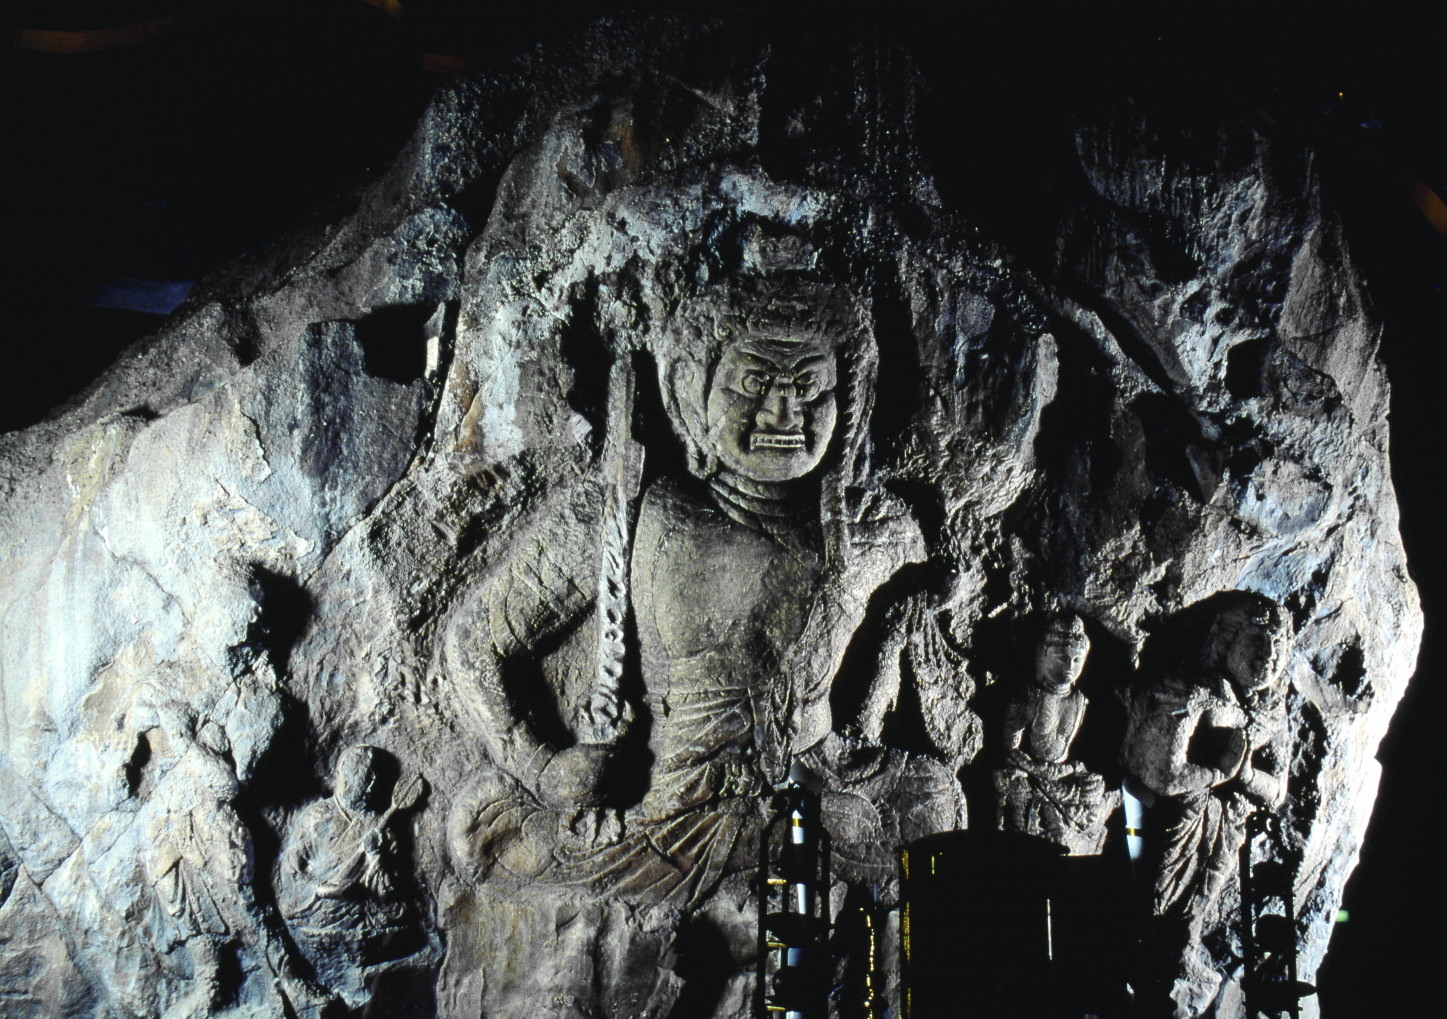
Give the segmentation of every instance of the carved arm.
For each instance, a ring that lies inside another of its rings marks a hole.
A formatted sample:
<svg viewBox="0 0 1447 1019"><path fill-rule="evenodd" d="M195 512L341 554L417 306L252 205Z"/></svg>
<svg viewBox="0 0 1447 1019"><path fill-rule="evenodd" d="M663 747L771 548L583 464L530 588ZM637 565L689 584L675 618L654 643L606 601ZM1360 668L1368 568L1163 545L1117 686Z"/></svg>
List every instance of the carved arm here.
<svg viewBox="0 0 1447 1019"><path fill-rule="evenodd" d="M600 502L602 497L595 484L587 484L551 519L529 531L504 562L466 589L442 630L440 663L449 687L466 708L492 761L544 800L579 804L589 801L607 752L603 748L579 745L561 751L538 736L503 677L503 665L510 659L535 655L547 638L577 626L593 608L597 589L596 522L589 519L589 496Z"/></svg>
<svg viewBox="0 0 1447 1019"><path fill-rule="evenodd" d="M783 672L793 678L790 688L797 708L788 725L785 749L800 754L823 739L833 726L829 695L851 639L865 617L871 595L905 565L924 561L925 545L917 523L898 504L868 505L854 524L855 541L852 564L842 570L827 569L816 584L803 637ZM902 604L891 609L883 645L876 658L876 673L867 692L859 718L848 720L870 739L877 739L886 715L899 695L901 656L909 639L910 605Z"/></svg>

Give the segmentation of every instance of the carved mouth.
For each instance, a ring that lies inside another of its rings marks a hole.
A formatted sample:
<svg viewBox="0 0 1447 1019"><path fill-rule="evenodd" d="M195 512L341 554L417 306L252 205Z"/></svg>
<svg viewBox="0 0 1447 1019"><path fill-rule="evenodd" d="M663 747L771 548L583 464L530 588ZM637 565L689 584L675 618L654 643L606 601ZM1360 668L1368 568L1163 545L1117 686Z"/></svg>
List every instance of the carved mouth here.
<svg viewBox="0 0 1447 1019"><path fill-rule="evenodd" d="M802 431L788 432L756 431L750 435L750 450L770 449L793 450L803 449L806 445L806 437Z"/></svg>

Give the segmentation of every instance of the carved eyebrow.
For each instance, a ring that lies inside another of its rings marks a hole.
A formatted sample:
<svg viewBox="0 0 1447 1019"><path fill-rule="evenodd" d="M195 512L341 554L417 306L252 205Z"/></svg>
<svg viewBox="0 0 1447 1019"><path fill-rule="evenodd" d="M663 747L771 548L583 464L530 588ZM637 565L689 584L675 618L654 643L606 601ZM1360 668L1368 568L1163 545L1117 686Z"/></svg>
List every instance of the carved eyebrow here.
<svg viewBox="0 0 1447 1019"><path fill-rule="evenodd" d="M777 370L783 367L782 363L766 354L749 348L742 347L737 350L741 358L752 363L748 366L771 370Z"/></svg>
<svg viewBox="0 0 1447 1019"><path fill-rule="evenodd" d="M807 353L794 360L788 369L796 374L817 364L827 365L830 360L829 356L816 351Z"/></svg>
<svg viewBox="0 0 1447 1019"><path fill-rule="evenodd" d="M815 364L828 364L831 358L830 354L813 349L801 351L776 348L783 347L783 343L777 343L775 351L763 346L741 346L736 350L741 358L753 362L755 366L781 373L797 374L806 367L811 367Z"/></svg>

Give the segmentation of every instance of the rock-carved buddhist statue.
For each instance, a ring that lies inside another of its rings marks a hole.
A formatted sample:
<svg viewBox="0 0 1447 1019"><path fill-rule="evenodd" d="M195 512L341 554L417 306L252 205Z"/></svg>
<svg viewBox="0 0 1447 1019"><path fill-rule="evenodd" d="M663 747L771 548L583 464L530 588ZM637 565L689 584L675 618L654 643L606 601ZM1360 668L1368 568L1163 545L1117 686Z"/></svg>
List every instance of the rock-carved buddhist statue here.
<svg viewBox="0 0 1447 1019"><path fill-rule="evenodd" d="M414 807L423 785L420 775L392 784L382 775L385 752L374 746L356 745L343 752L336 769L334 794L305 806L292 823L278 863L278 906L295 942L328 987L353 1004L365 998L364 978L369 969L416 949L418 938L409 906L396 884L394 873L400 864L393 826L401 812Z"/></svg>
<svg viewBox="0 0 1447 1019"><path fill-rule="evenodd" d="M697 902L729 875L753 870L768 794L797 764L818 779L842 874L882 882L893 874L893 848L902 841L963 823L963 801L953 773L935 762L839 738L830 707L831 686L873 594L905 565L924 556L920 530L901 502L855 483L877 356L866 309L839 289L758 279L711 286L681 301L673 317L654 326L643 345L653 357L662 406L682 447L682 470L661 471L644 485L627 545L603 517L608 481L586 481L559 507L535 523L513 557L466 589L445 629L443 664L451 683L471 696L480 733L499 771L453 808L452 854L476 876L527 878L645 904ZM610 742L573 742L545 735L521 707L528 695L504 682L508 664L585 622L598 609L599 573L608 571L608 549L599 555L599 532L627 567L619 572L634 623L638 677L619 685L621 708L600 711L596 689L586 712L573 705L574 732L608 732L607 715L622 718ZM648 763L640 794L620 803L618 773L640 758Z"/></svg>
<svg viewBox="0 0 1447 1019"><path fill-rule="evenodd" d="M1124 763L1131 781L1147 801L1147 859L1152 911L1162 922L1161 952L1179 953L1194 981L1178 981L1175 994L1181 1014L1192 1014L1220 983L1199 941L1203 928L1221 913L1223 893L1236 877L1247 817L1254 809L1277 807L1285 798L1288 757L1284 667L1294 632L1290 616L1279 604L1249 592L1226 592L1210 599L1211 614L1198 657L1147 679L1129 700L1130 717L1124 743ZM1174 959L1162 961L1165 971L1174 970Z"/></svg>
<svg viewBox="0 0 1447 1019"><path fill-rule="evenodd" d="M168 730L152 730L151 743L171 749L170 743L177 742L176 764L167 774L166 794L186 779L200 792L193 795L198 808L188 811L179 795L176 809L159 795L156 802L166 802L167 809L154 811L147 820L148 852L143 859L154 891L152 921L157 943L167 960L176 960L189 974L189 992L182 1009L211 1009L220 988L223 948L238 919L225 891L234 881L249 881L252 876L248 837L229 806L237 791L236 779L220 763L226 736L215 723L204 723L192 734L189 725L175 724Z"/></svg>
<svg viewBox="0 0 1447 1019"><path fill-rule="evenodd" d="M141 863L150 888L149 925L159 962L170 983L161 1010L167 1016L201 1015L226 1005L226 996L236 990L227 973L229 952L243 939L261 946L267 980L282 988L301 1014L312 1015L326 1002L326 995L298 974L256 901L253 887L255 850L253 838L234 806L240 787L230 764L233 748L224 728L149 683L138 688L133 714L144 748L150 795L139 815L145 837Z"/></svg>
<svg viewBox="0 0 1447 1019"><path fill-rule="evenodd" d="M1004 736L1005 763L996 775L998 821L1004 829L1047 838L1075 854L1099 854L1106 839L1106 821L1120 800L1119 792L1106 790L1103 777L1070 758L1072 746L1084 721L1088 698L1076 687L1089 650L1089 641L1079 616L1053 617L1045 626L1035 658L1032 680L1012 698L1006 710Z"/></svg>

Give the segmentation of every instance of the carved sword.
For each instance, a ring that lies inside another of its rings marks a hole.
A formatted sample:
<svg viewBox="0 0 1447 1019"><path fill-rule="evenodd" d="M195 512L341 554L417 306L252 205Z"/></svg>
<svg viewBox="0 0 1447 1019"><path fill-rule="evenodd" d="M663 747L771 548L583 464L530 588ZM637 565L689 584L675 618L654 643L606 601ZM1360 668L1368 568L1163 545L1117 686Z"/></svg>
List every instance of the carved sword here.
<svg viewBox="0 0 1447 1019"><path fill-rule="evenodd" d="M621 685L626 649L626 622L629 602L627 575L632 532L633 505L640 491L645 448L633 438L635 379L630 350L626 347L617 351L610 371L606 431L602 456L607 488L602 523L601 556L596 606L597 640L596 672L588 711L592 743L611 743L617 738L623 715Z"/></svg>

